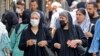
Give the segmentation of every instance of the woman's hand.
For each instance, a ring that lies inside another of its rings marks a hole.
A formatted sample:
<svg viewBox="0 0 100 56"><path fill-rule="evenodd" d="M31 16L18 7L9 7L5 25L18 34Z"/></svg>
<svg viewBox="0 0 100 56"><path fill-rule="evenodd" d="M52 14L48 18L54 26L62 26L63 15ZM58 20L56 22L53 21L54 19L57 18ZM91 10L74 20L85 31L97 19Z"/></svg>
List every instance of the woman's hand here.
<svg viewBox="0 0 100 56"><path fill-rule="evenodd" d="M44 46L48 45L47 41L43 40L45 41L40 41L38 44L38 46L42 47L46 47Z"/></svg>
<svg viewBox="0 0 100 56"><path fill-rule="evenodd" d="M10 49L9 48L5 48L7 56L11 56L10 53Z"/></svg>
<svg viewBox="0 0 100 56"><path fill-rule="evenodd" d="M68 40L67 43L68 47L75 48L76 48L78 44L82 44L82 41L77 39L75 40Z"/></svg>
<svg viewBox="0 0 100 56"><path fill-rule="evenodd" d="M86 32L85 35L88 39L88 37L93 37L92 33L90 32Z"/></svg>
<svg viewBox="0 0 100 56"><path fill-rule="evenodd" d="M59 43L54 43L54 47L58 49L62 48L61 47L61 44Z"/></svg>
<svg viewBox="0 0 100 56"><path fill-rule="evenodd" d="M27 40L27 46L31 46L36 45L36 40L30 39L31 40Z"/></svg>
<svg viewBox="0 0 100 56"><path fill-rule="evenodd" d="M7 54L7 56L12 56L9 54Z"/></svg>
<svg viewBox="0 0 100 56"><path fill-rule="evenodd" d="M97 56L96 53L92 53L94 54L91 56Z"/></svg>

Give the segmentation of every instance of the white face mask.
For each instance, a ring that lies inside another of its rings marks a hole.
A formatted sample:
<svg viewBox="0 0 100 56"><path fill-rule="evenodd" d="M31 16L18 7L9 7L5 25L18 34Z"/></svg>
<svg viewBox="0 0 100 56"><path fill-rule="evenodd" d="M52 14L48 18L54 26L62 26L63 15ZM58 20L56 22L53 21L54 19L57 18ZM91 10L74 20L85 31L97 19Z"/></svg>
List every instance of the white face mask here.
<svg viewBox="0 0 100 56"><path fill-rule="evenodd" d="M21 9L17 8L16 9L17 14L18 13L22 13Z"/></svg>
<svg viewBox="0 0 100 56"><path fill-rule="evenodd" d="M32 26L38 26L39 24L39 20L33 19L31 19L30 22Z"/></svg>

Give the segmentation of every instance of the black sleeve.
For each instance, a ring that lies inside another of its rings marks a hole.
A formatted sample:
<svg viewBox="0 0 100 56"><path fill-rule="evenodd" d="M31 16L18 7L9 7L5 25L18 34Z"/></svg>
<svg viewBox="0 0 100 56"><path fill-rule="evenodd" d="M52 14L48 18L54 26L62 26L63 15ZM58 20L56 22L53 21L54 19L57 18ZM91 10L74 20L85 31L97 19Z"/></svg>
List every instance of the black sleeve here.
<svg viewBox="0 0 100 56"><path fill-rule="evenodd" d="M59 43L60 42L58 38L61 38L59 37L58 36L58 29L57 29L54 35L52 42L52 46L54 46L54 43Z"/></svg>
<svg viewBox="0 0 100 56"><path fill-rule="evenodd" d="M90 48L93 38L93 37L89 37L88 41L88 45ZM91 28L91 32L94 37L94 31L95 26L94 24Z"/></svg>
<svg viewBox="0 0 100 56"><path fill-rule="evenodd" d="M85 48L88 44L88 41L82 30L79 26L76 26L76 29L78 34L78 38L82 40L82 44Z"/></svg>
<svg viewBox="0 0 100 56"><path fill-rule="evenodd" d="M45 29L46 39L48 41L48 45L51 46L52 38L50 33L48 29Z"/></svg>
<svg viewBox="0 0 100 56"><path fill-rule="evenodd" d="M91 28L91 32L94 36L94 30L95 26L94 24Z"/></svg>
<svg viewBox="0 0 100 56"><path fill-rule="evenodd" d="M26 40L25 35L25 30L24 30L21 35L20 41L19 44L19 49L22 50L26 50L27 48Z"/></svg>
<svg viewBox="0 0 100 56"><path fill-rule="evenodd" d="M60 39L59 41L60 38L58 33L59 29L57 29L54 35L52 42L52 50L55 52L59 52L59 49L58 49L54 47L54 43L60 43Z"/></svg>

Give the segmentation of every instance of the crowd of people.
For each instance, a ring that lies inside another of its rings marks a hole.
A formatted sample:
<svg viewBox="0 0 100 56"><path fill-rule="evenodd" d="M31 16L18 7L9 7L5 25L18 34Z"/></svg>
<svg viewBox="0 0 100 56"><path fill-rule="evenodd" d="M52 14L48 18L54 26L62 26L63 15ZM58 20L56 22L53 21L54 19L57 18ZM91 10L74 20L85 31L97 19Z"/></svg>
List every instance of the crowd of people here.
<svg viewBox="0 0 100 56"><path fill-rule="evenodd" d="M71 4L69 1L65 0L54 1L50 0L46 0L46 10L45 12L40 10L38 10L38 5L39 7L37 0L31 0L29 4L30 4L30 8L29 9L25 9L25 3L23 0L19 0L16 4L16 10L14 11L8 11L4 13L0 22L0 56L100 56L100 18L100 0L96 0L95 2L91 1L83 1L79 2L77 1L73 1Z"/></svg>

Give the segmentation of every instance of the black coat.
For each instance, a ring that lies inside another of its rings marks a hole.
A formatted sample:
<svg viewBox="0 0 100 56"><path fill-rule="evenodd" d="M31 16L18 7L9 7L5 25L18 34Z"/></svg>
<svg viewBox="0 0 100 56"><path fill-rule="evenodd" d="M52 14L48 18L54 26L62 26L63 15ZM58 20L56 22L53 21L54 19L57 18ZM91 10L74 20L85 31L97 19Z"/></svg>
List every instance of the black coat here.
<svg viewBox="0 0 100 56"><path fill-rule="evenodd" d="M64 30L60 28L61 29L57 29L57 30L54 37L53 42L56 43L60 43L61 45L61 49L58 49L54 48L58 55L59 56L80 56L79 52L77 48L72 48L68 47L68 44L67 46L66 42L71 39L70 36L69 30ZM87 46L87 42L88 43L86 38L80 27L76 26L76 29L73 30L76 30L75 33L77 36L78 37L73 37L74 39L78 39L82 40L83 45L84 47Z"/></svg>
<svg viewBox="0 0 100 56"><path fill-rule="evenodd" d="M28 29L23 31L21 37L19 45L19 49L24 51L24 56L48 56L48 52L47 54L45 47L39 47L37 44L32 46L27 46L26 41L30 39L36 39L37 41L37 43L43 40L47 40L48 44L48 47L50 47L51 43L51 37L47 29L44 27L41 29L39 27L38 33L35 35L32 31L30 27Z"/></svg>
<svg viewBox="0 0 100 56"><path fill-rule="evenodd" d="M68 47L68 45L66 43L68 40L75 40L75 39L79 39L82 40L82 46L84 46L84 47L87 46L87 44L88 43L86 38L81 28L79 26L76 25L73 25L73 23L72 23L72 18L71 15L67 11L64 11L64 12L60 13L60 16L63 16L66 17L66 19L68 19L68 29L64 30L63 27L61 27L57 29L55 35L54 34L53 45L54 45L54 43L60 43L61 44L61 49L56 49L56 48L53 49L57 52L58 56L80 56L82 54L78 51L79 49L77 46L76 48L70 48L70 47ZM68 18L67 18L68 17Z"/></svg>

